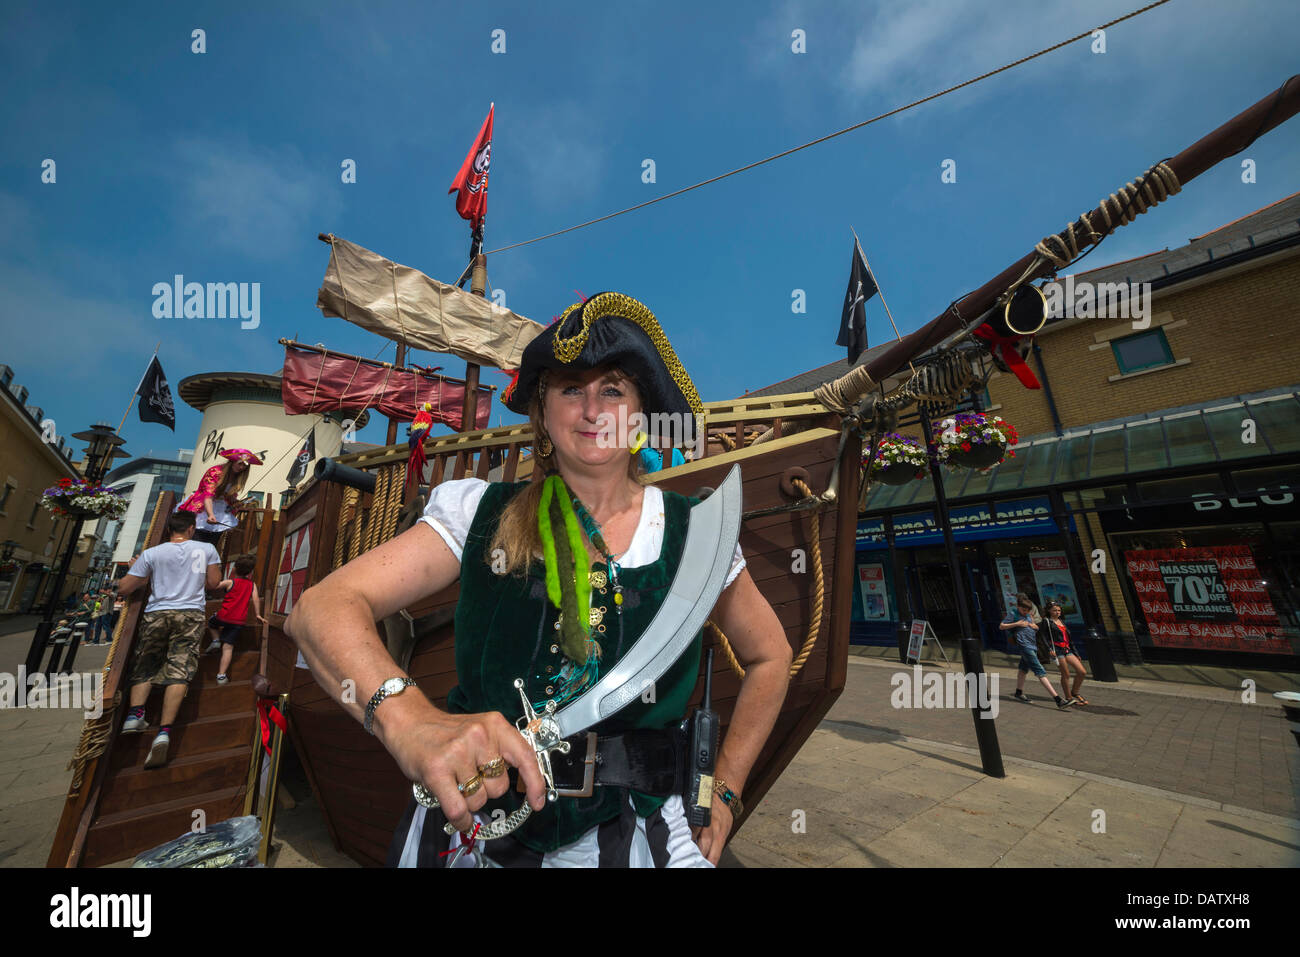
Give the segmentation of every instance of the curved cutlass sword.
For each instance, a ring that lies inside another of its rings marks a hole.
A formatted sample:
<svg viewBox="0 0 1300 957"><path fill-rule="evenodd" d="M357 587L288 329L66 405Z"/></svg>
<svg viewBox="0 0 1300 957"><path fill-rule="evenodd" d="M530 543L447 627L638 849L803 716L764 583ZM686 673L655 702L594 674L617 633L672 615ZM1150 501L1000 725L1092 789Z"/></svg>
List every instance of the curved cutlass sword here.
<svg viewBox="0 0 1300 957"><path fill-rule="evenodd" d="M690 510L683 555L668 594L645 631L622 658L591 688L558 712L551 701L539 715L527 698L522 678L513 683L523 699L524 714L515 725L533 749L547 787L548 801L558 799L550 763L550 751L569 752L566 739L612 716L641 695L680 658L704 624L723 589L739 535L742 512L742 484L740 467L736 464L715 492ZM504 836L520 826L532 811L526 801L504 820L478 829L475 840L488 840ZM437 798L420 783L412 785L416 801L427 808L438 807ZM450 822L444 828L449 835L456 831Z"/></svg>

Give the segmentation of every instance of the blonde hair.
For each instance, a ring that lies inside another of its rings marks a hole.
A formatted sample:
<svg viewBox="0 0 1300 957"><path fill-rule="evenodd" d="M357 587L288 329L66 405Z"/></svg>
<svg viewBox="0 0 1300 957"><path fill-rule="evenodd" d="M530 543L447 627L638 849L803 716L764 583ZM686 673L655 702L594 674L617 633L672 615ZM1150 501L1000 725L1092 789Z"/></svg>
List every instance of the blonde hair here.
<svg viewBox="0 0 1300 957"><path fill-rule="evenodd" d="M542 456L538 448L542 439L548 437L545 428L543 406L549 378L547 369L543 371L539 379L538 392L529 403L528 415L534 436L533 468L528 485L514 496L502 511L496 531L484 556L486 563L493 565L493 554L503 554L505 559L505 573L522 577L526 575L529 564L543 554L537 524L537 511L541 500L543 480L558 469L553 448L550 455ZM628 477L639 484L645 484L640 455L628 454ZM622 369L615 367L609 370L636 388L636 380Z"/></svg>
<svg viewBox="0 0 1300 957"><path fill-rule="evenodd" d="M237 474L233 472L234 461L227 460L220 479L214 492L213 497L227 498L233 495L237 500L242 495L251 467L246 467Z"/></svg>

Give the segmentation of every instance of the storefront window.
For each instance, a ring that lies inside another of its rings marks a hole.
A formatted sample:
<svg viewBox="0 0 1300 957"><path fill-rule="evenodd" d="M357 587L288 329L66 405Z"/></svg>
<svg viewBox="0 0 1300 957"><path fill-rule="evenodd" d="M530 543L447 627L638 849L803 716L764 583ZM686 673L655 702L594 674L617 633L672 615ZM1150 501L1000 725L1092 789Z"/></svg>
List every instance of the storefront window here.
<svg viewBox="0 0 1300 957"><path fill-rule="evenodd" d="M1109 537L1125 574L1125 588L1134 622L1141 622L1138 639L1146 647L1284 655L1300 654L1300 631L1297 627L1294 589L1289 588L1297 522L1275 523L1271 541L1262 522L1238 522L1221 524L1112 533Z"/></svg>

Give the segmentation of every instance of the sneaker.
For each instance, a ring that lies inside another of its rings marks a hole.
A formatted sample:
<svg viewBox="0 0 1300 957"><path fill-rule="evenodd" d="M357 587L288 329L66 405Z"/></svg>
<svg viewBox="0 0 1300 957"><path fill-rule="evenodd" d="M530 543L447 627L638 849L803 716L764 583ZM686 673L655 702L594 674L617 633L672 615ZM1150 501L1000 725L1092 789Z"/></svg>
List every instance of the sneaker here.
<svg viewBox="0 0 1300 957"><path fill-rule="evenodd" d="M128 716L123 725L121 733L136 733L144 731L147 726L147 722L144 717Z"/></svg>
<svg viewBox="0 0 1300 957"><path fill-rule="evenodd" d="M1014 694L1014 699L1022 702L1029 703L1031 700L1023 691L1018 689Z"/></svg>
<svg viewBox="0 0 1300 957"><path fill-rule="evenodd" d="M1056 699L1056 702L1058 709L1063 710L1070 708L1074 702L1066 699L1058 695Z"/></svg>
<svg viewBox="0 0 1300 957"><path fill-rule="evenodd" d="M227 674L218 674L216 677L217 684L224 685L228 683L230 679Z"/></svg>
<svg viewBox="0 0 1300 957"><path fill-rule="evenodd" d="M214 640L203 653L209 654L221 651L222 644L220 640Z"/></svg>
<svg viewBox="0 0 1300 957"><path fill-rule="evenodd" d="M165 732L160 732L154 740L144 765L146 769L161 767L167 763L169 743L169 735Z"/></svg>

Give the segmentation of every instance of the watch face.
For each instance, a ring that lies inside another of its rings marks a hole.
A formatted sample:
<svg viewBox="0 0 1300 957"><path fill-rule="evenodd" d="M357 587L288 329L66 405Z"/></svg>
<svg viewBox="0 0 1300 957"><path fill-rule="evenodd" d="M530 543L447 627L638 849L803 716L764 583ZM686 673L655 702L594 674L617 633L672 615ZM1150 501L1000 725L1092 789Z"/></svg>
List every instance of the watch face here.
<svg viewBox="0 0 1300 957"><path fill-rule="evenodd" d="M383 688L388 695L393 695L398 693L404 689L405 685L400 678L392 678L385 681Z"/></svg>

